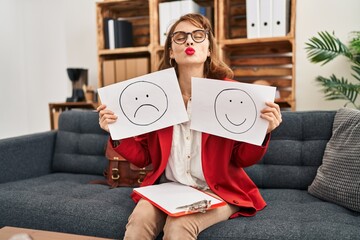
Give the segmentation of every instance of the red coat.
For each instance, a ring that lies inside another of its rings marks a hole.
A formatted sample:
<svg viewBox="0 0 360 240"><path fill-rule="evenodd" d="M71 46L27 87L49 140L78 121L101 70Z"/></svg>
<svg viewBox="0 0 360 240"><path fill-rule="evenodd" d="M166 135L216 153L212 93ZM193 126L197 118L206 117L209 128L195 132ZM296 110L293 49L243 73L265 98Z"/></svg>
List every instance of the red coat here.
<svg viewBox="0 0 360 240"><path fill-rule="evenodd" d="M240 142L212 135L206 133L202 133L202 163L204 176L209 187L213 192L229 203L240 206L240 211L232 215L231 218L241 215L246 216L250 216L255 215L257 211L263 209L266 205L258 189L245 172L243 168L254 164L262 158L266 151L269 140L268 137L263 147L241 142ZM153 185L164 172L169 158L172 142L173 127L169 127L133 138L129 138L121 140L120 145L114 149L137 167L145 167L151 163L153 167L153 171L148 173L141 186ZM133 192L132 197L136 203L141 197Z"/></svg>

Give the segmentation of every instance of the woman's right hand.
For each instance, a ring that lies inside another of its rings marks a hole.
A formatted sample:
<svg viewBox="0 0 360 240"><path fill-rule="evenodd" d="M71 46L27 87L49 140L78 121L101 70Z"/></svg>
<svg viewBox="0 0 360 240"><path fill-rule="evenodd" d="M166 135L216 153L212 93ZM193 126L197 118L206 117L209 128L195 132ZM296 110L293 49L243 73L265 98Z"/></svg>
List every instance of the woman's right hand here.
<svg viewBox="0 0 360 240"><path fill-rule="evenodd" d="M116 122L117 118L117 116L110 110L106 109L106 105L101 104L97 109L98 114L99 112L99 124L102 129L108 132L109 132L109 124Z"/></svg>

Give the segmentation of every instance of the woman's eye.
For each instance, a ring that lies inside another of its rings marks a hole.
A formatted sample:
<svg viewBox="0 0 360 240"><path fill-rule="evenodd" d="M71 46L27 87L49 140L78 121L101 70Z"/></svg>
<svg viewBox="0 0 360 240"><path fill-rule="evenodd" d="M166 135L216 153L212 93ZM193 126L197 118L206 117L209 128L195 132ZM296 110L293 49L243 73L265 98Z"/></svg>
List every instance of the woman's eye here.
<svg viewBox="0 0 360 240"><path fill-rule="evenodd" d="M177 41L181 41L185 39L185 37L183 36L180 36L176 37L176 39Z"/></svg>

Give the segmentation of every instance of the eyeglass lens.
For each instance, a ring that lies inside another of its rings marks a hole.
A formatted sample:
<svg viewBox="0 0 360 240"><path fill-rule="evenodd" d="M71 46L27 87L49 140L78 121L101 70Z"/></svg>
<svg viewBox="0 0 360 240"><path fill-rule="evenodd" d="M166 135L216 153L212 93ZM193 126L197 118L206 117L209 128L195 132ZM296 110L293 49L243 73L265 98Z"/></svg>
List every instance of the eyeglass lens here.
<svg viewBox="0 0 360 240"><path fill-rule="evenodd" d="M204 41L206 37L207 32L204 30L196 30L192 32L186 32L180 31L173 33L173 41L178 44L182 44L185 43L187 39L189 34L190 34L192 38L196 43L200 43Z"/></svg>

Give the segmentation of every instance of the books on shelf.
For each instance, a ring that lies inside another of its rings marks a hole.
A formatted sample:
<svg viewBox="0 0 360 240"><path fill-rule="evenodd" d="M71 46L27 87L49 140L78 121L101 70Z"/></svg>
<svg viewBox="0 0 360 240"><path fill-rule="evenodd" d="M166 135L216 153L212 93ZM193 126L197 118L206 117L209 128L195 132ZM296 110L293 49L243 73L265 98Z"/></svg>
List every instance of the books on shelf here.
<svg viewBox="0 0 360 240"><path fill-rule="evenodd" d="M285 36L289 32L290 20L290 0L246 0L247 30L247 38L261 38L268 37Z"/></svg>
<svg viewBox="0 0 360 240"><path fill-rule="evenodd" d="M166 183L136 188L135 187L133 191L138 194L143 198L147 200L155 206L170 216L176 217L194 213L203 212L219 207L226 205L225 201L217 197L213 196L206 192L189 186L178 183L172 182Z"/></svg>
<svg viewBox="0 0 360 240"><path fill-rule="evenodd" d="M132 23L126 20L122 19L104 18L104 25L103 23L104 29L103 28L104 36L104 45L105 49L112 49L126 47L132 47L133 45L133 34Z"/></svg>

